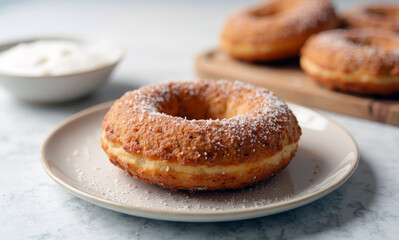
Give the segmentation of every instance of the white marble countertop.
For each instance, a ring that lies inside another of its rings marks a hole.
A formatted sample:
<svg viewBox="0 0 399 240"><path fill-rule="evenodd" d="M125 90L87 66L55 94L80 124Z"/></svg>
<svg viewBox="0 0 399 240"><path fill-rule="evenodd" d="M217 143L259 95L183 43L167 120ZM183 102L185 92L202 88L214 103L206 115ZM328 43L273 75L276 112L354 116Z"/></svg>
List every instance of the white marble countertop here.
<svg viewBox="0 0 399 240"><path fill-rule="evenodd" d="M102 1L74 1L3 1L0 10L1 41L14 38L50 34L80 34L112 37L126 46L128 54L113 76L110 83L91 95L78 101L58 106L45 106L31 104L17 100L0 88L0 154L1 158L0 179L0 239L101 239L313 239L399 239L399 128L374 122L326 112L328 116L344 126L353 136L359 145L361 158L357 171L343 186L319 200L294 210L266 217L243 221L219 223L181 223L151 220L118 213L91 204L65 191L47 176L39 162L39 150L44 139L60 122L72 114L85 108L105 101L117 98L124 92L149 83L172 80L196 80L192 59L202 51L215 46L222 24L229 13L249 3L244 1ZM340 9L349 2L337 2Z"/></svg>

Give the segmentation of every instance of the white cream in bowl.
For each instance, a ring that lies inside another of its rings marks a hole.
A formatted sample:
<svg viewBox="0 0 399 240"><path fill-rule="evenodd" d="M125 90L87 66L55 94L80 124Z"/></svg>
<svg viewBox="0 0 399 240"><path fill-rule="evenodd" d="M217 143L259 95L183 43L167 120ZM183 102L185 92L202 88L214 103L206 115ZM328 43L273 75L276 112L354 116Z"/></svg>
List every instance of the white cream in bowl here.
<svg viewBox="0 0 399 240"><path fill-rule="evenodd" d="M39 40L33 42L25 43L21 43L7 50L0 53L0 72L6 74L21 76L56 76L72 74L88 71L111 64L117 60L121 53L110 44L104 43L78 42L63 40Z"/></svg>
<svg viewBox="0 0 399 240"><path fill-rule="evenodd" d="M106 81L115 67L124 56L124 49L118 44L113 43L109 41L80 38L70 38L48 37L43 40L43 38L29 39L0 44L0 85L15 96L28 101L42 103L58 103L78 98L88 94L96 89Z"/></svg>

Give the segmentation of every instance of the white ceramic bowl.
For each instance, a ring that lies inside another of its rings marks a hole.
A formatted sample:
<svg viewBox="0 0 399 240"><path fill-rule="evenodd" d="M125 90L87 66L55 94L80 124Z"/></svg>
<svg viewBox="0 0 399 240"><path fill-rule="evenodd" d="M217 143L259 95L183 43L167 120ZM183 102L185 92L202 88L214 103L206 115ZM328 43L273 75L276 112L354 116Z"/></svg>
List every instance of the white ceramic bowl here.
<svg viewBox="0 0 399 240"><path fill-rule="evenodd" d="M27 101L41 103L57 103L75 99L84 96L93 91L100 86L106 81L117 64L120 62L124 55L124 50L119 44L113 44L116 50L121 52L120 53L115 61L105 66L87 71L77 73L52 76L21 76L2 73L0 71L0 85L14 95L19 98ZM90 39L71 37L42 37L38 38L24 39L6 43L0 45L0 52L8 49L20 43L32 42L39 40L64 40L80 42L82 43L87 42L97 42Z"/></svg>

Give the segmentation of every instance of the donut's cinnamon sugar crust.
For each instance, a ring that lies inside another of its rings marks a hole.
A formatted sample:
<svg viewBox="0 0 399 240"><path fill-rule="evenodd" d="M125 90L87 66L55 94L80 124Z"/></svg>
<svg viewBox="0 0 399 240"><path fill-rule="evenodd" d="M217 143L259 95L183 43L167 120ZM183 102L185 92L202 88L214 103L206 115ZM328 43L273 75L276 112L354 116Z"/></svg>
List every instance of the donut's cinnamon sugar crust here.
<svg viewBox="0 0 399 240"><path fill-rule="evenodd" d="M250 61L265 61L269 60L280 59L297 55L301 46L311 34L336 27L338 23L332 4L327 0L274 0L252 9L234 14L227 22L224 28L221 38L221 47L232 56L239 59Z"/></svg>
<svg viewBox="0 0 399 240"><path fill-rule="evenodd" d="M201 81L197 82L186 82L166 83L145 87L135 91L126 93L121 99L117 100L106 115L103 122L104 135L102 139L102 146L114 164L120 166L132 175L150 182L173 189L187 189L192 190L205 189L212 190L242 187L265 179L286 166L295 153L301 130L295 117L284 102L266 90L238 82L224 81ZM203 169L220 169L220 172L195 172L189 173L185 170L177 175L170 174L180 168L175 166ZM262 159L270 159L275 155L280 153L282 157L268 168L261 164L262 169L255 170ZM238 174L235 172L226 174L226 169L244 164L251 167ZM162 167L154 168L142 167L138 164L137 159L145 159ZM287 146L293 145L288 152L281 153ZM126 153L128 157L122 157L120 149ZM165 171L165 164L170 168L171 172ZM247 173L246 178L240 175Z"/></svg>
<svg viewBox="0 0 399 240"><path fill-rule="evenodd" d="M338 89L351 92L363 94L377 94L388 95L399 91L399 34L389 31L377 29L352 29L350 30L333 30L324 32L313 36L306 42L301 51L301 68L308 74L321 83L332 89Z"/></svg>
<svg viewBox="0 0 399 240"><path fill-rule="evenodd" d="M356 28L369 28L371 27L380 28L397 32L399 32L399 4L394 5L394 4L389 5L385 4L384 5L378 4L365 4L361 5L354 6L345 11L342 17L348 26Z"/></svg>

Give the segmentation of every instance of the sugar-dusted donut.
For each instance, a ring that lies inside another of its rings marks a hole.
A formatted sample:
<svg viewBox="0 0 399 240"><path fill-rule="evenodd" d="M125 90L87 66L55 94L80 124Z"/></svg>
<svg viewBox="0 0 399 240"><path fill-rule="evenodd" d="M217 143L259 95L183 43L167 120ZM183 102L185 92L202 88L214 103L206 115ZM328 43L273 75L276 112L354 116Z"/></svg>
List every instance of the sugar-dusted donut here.
<svg viewBox="0 0 399 240"><path fill-rule="evenodd" d="M309 36L318 32L336 27L338 23L332 4L327 0L272 0L252 9L239 12L230 17L225 26L221 36L221 48L233 57L243 60L250 61L266 61L296 56L303 44Z"/></svg>
<svg viewBox="0 0 399 240"><path fill-rule="evenodd" d="M355 28L372 28L370 27L379 28L399 32L399 4L381 4L373 3L375 4L367 3L369 4L356 5L347 9L344 13L342 17L345 23L349 26Z"/></svg>
<svg viewBox="0 0 399 240"><path fill-rule="evenodd" d="M375 94L388 95L399 92L399 34L394 32L378 29L353 29L349 30L332 30L320 33L311 37L305 44L301 51L301 55L300 64L302 69L316 80L329 88L362 94Z"/></svg>
<svg viewBox="0 0 399 240"><path fill-rule="evenodd" d="M102 147L113 164L125 170L133 177L174 190L181 189L194 191L201 190L217 190L242 188L265 180L286 167L297 151L301 130L295 117L286 104L272 93L262 88L257 88L245 83L223 80L217 81L179 82L152 85L127 93L113 104L103 121Z"/></svg>

